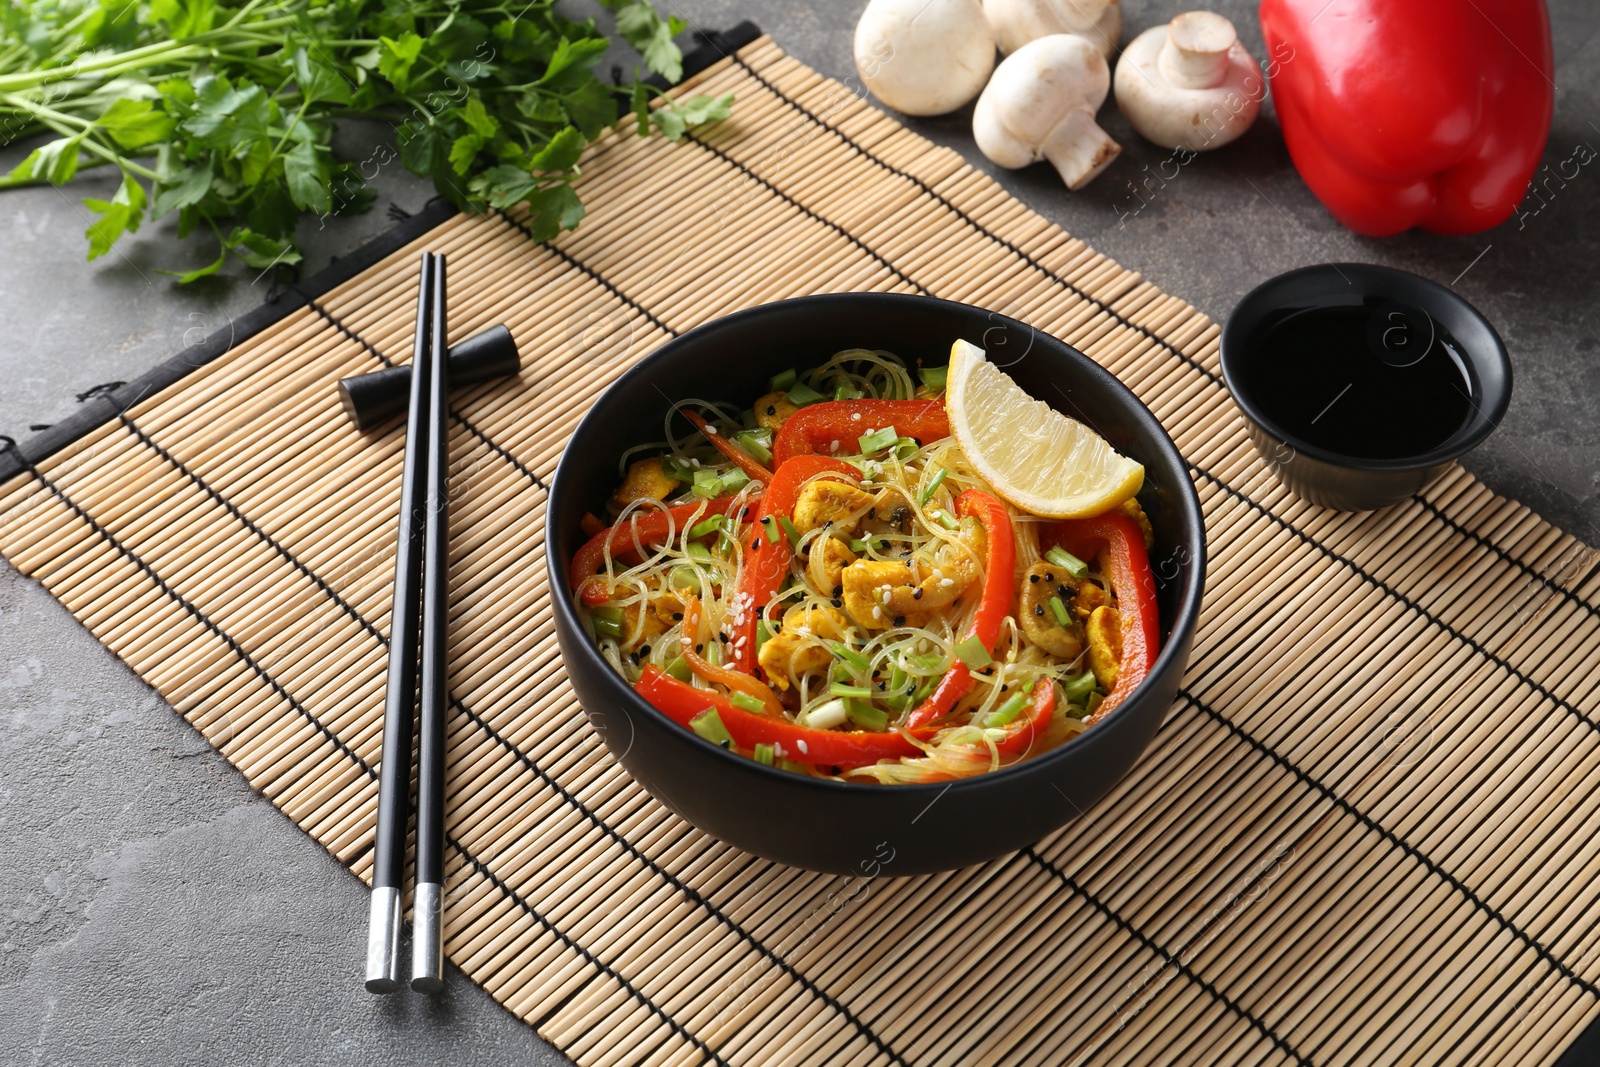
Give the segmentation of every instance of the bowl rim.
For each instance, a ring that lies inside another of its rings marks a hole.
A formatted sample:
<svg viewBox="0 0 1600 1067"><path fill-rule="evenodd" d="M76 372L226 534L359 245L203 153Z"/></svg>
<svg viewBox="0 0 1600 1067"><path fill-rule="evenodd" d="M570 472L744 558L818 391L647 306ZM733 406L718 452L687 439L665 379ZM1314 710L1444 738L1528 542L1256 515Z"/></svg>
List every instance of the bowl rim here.
<svg viewBox="0 0 1600 1067"><path fill-rule="evenodd" d="M1498 428L1509 406L1513 385L1513 370L1508 351L1493 323L1466 298L1433 280L1402 269L1379 264L1344 262L1314 264L1275 275L1254 286L1230 311L1219 339L1219 364L1230 397L1243 414L1265 432L1292 448L1297 453L1336 467L1364 473L1405 472L1428 469L1448 463L1475 449ZM1239 380L1244 312L1266 302L1269 311L1281 302L1275 291L1299 279L1313 277L1337 283L1340 289L1328 288L1330 292L1347 290L1351 283L1347 271L1378 282L1398 282L1406 286L1420 286L1435 299L1452 304L1479 323L1493 342L1486 353L1475 348L1463 354L1481 380L1483 376L1477 367L1489 363L1502 375L1503 385L1484 408L1472 403L1478 424L1459 439L1454 435L1439 446L1421 455L1388 459L1355 457L1316 446L1289 432L1264 413L1251 393Z"/></svg>
<svg viewBox="0 0 1600 1067"><path fill-rule="evenodd" d="M1145 423L1155 448L1180 476L1174 480L1184 525L1197 534L1187 548L1192 579L1182 587L1170 633L1145 679L1108 718L1042 754L990 772L942 782L896 784L894 794L941 793L946 790L983 788L1024 775L1064 759L1076 749L1094 746L1097 736L1132 713L1135 700L1157 675L1171 669L1177 656L1186 654L1199 619L1208 560L1203 511L1186 462L1155 414L1115 375L1070 344L1024 322L975 305L918 294L875 292L847 292L808 295L760 304L718 317L669 339L621 374L597 396L570 436L569 441L603 419L607 395L634 379L649 378L670 355L732 325L759 318L821 313L830 305L899 303L911 308L943 307L958 313L980 313L996 328L1019 328L1062 348L1067 359L1080 360L1088 374L1101 377L1114 394L1121 392L1136 420ZM883 792L886 787L870 782L845 782L793 774L703 742L699 747L710 758L735 762L742 770L763 773L796 787L842 791L863 796ZM568 561L556 559L556 539L546 530L545 553L552 609L559 623L583 634L568 577ZM600 670L615 699L627 700L632 709L678 731L683 728L636 693L586 639L581 652ZM568 451L565 445L551 481L545 522L558 513L567 494Z"/></svg>

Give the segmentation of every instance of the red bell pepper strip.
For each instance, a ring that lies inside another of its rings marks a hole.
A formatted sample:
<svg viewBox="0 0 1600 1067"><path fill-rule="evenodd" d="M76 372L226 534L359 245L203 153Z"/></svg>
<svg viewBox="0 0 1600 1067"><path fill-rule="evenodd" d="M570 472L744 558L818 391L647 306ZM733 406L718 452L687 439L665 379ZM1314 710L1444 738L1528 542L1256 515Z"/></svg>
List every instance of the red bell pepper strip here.
<svg viewBox="0 0 1600 1067"><path fill-rule="evenodd" d="M750 674L712 664L697 652L701 613L700 603L696 597L684 593L682 600L684 606L680 638L681 655L694 673L707 681L715 682L759 700L767 714L781 717L783 713L782 705L771 688Z"/></svg>
<svg viewBox="0 0 1600 1067"><path fill-rule="evenodd" d="M860 471L848 463L826 457L806 455L779 465L762 497L739 577L738 593L731 623L733 665L747 674L754 674L757 650L757 626L762 611L779 588L793 558L793 550L786 537L780 534L775 541L768 541L764 527L767 517L792 516L802 483L816 475L830 472L853 482L860 479Z"/></svg>
<svg viewBox="0 0 1600 1067"><path fill-rule="evenodd" d="M956 499L956 512L963 517L976 517L983 526L987 548L983 584L978 610L966 637L977 637L990 653L994 651L1004 619L1011 614L1015 576L1015 542L1009 513L1003 503L989 494L969 488ZM906 725L911 729L922 727L946 715L972 685L970 669L958 659L929 697L910 712Z"/></svg>
<svg viewBox="0 0 1600 1067"><path fill-rule="evenodd" d="M1041 531L1041 544L1047 549L1057 544L1082 559L1090 559L1103 550L1103 572L1108 577L1122 624L1123 644L1116 684L1087 722L1097 722L1126 699L1148 674L1159 650L1159 615L1155 597L1155 585L1141 531L1133 519L1117 511L1089 518L1063 521Z"/></svg>
<svg viewBox="0 0 1600 1067"><path fill-rule="evenodd" d="M1361 234L1386 237L1416 226L1441 234L1475 233L1505 221L1524 198L1545 147L1553 112L1553 55L1549 19L1543 0L1261 0L1260 13L1263 36L1271 56L1267 69L1277 113L1292 160L1307 184L1340 223Z"/></svg>
<svg viewBox="0 0 1600 1067"><path fill-rule="evenodd" d="M574 555L569 570L569 580L585 604L598 604L610 599L610 590L606 582L595 579L605 571L605 555L608 544L614 558L637 560L642 552L660 545L665 538L676 535L685 525L713 515L725 515L734 509L738 497L722 497L713 500L636 513L627 520L593 535Z"/></svg>
<svg viewBox="0 0 1600 1067"><path fill-rule="evenodd" d="M735 445L719 432L697 413L687 409L681 409L681 413L703 434L720 453L731 461L753 480L760 481L764 484L771 484L773 473L742 449Z"/></svg>
<svg viewBox="0 0 1600 1067"><path fill-rule="evenodd" d="M851 768L873 764L883 759L914 758L924 754L903 732L834 731L801 726L780 717L772 717L740 708L722 694L696 688L666 674L653 664L648 664L633 688L665 715L684 726L709 708L715 708L737 747L748 751L758 744L770 744L781 750L783 758L812 765Z"/></svg>
<svg viewBox="0 0 1600 1067"><path fill-rule="evenodd" d="M839 441L839 448L851 452L859 451L856 439L870 431L893 425L900 435L926 442L949 436L951 431L943 400L939 399L900 401L867 399L820 402L803 408L786 420L774 440L772 451L774 464L779 467L790 459L801 455L833 452L832 444Z"/></svg>
<svg viewBox="0 0 1600 1067"><path fill-rule="evenodd" d="M1040 678L1036 683L1032 696L1032 704L1026 717L1019 720L1014 727L996 746L1000 753L1010 755L1026 752L1037 738L1042 737L1050 725L1055 706L1055 687L1050 678Z"/></svg>

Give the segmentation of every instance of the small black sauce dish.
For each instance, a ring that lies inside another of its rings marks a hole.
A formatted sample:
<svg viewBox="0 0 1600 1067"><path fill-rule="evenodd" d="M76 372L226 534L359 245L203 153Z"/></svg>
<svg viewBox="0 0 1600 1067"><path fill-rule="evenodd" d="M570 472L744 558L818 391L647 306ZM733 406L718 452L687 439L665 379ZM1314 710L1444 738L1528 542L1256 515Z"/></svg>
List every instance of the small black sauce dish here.
<svg viewBox="0 0 1600 1067"><path fill-rule="evenodd" d="M1200 610L1205 561L1204 524L1186 464L1153 414L1117 379L1076 350L1015 320L969 306L910 294L858 293L806 297L750 308L678 336L624 374L598 398L577 427L560 460L548 506L546 554L554 619L566 672L593 727L631 776L662 802L705 832L758 856L824 872L896 876L960 868L1023 848L1089 810L1132 767L1158 729L1178 689ZM706 742L650 706L602 659L579 618L567 569L584 540L579 521L587 509L599 515L619 480L618 459L626 448L663 438L663 418L673 400L698 398L746 405L768 390L768 379L788 368L809 369L845 347L882 348L912 364L944 365L957 337L979 345L1030 393L1088 424L1147 468L1141 499L1158 539L1151 556L1163 642L1148 678L1106 720L1052 751L996 772L947 783L891 786L818 780L771 768Z"/></svg>
<svg viewBox="0 0 1600 1067"><path fill-rule="evenodd" d="M1501 421L1511 399L1512 367L1502 340L1485 317L1451 289L1406 271L1369 264L1322 264L1273 277L1247 294L1230 314L1221 337L1221 367L1232 397L1247 419L1253 444L1285 485L1309 502L1341 510L1366 511L1393 505L1420 490L1446 466L1481 443Z"/></svg>

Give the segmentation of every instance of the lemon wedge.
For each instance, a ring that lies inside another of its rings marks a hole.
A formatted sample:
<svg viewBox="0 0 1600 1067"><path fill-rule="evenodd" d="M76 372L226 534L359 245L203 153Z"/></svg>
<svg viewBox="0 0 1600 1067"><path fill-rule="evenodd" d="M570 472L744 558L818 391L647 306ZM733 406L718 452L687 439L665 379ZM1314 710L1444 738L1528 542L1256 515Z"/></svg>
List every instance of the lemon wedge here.
<svg viewBox="0 0 1600 1067"><path fill-rule="evenodd" d="M1059 519L1088 517L1109 511L1135 495L1143 484L1144 467L1117 452L1108 442L1086 426L1027 394L1013 379L987 360L984 350L959 339L952 346L945 398L952 432L974 469L1007 501L1030 514Z"/></svg>

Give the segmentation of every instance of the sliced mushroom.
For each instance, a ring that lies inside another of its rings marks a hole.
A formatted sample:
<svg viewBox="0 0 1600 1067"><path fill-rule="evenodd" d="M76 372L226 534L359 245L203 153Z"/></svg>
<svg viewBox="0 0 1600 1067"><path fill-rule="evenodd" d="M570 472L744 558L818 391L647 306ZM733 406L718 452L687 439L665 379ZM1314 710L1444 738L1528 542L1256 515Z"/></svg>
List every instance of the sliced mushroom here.
<svg viewBox="0 0 1600 1067"><path fill-rule="evenodd" d="M1091 41L1108 60L1115 51L1121 35L1122 17L1118 0L984 0L984 12L1002 53L1010 54L1029 42L1048 35L1067 33L1079 35Z"/></svg>
<svg viewBox="0 0 1600 1067"><path fill-rule="evenodd" d="M1104 56L1085 38L1069 34L1046 35L1023 46L1002 61L977 103L972 130L979 149L993 162L1012 169L1049 159L1070 189L1080 190L1115 159L1122 149L1096 124L1094 116L1109 91L1110 73Z"/></svg>
<svg viewBox="0 0 1600 1067"><path fill-rule="evenodd" d="M964 106L979 94L994 68L995 41L978 0L870 0L857 26L854 39L854 59L864 85L884 103L902 113L923 116L944 114Z"/></svg>
<svg viewBox="0 0 1600 1067"><path fill-rule="evenodd" d="M1198 152L1222 147L1241 136L1255 121L1266 89L1259 68L1238 40L1231 21L1212 12L1198 11L1178 15L1171 23L1144 31L1127 46L1116 68L1115 93L1119 109L1142 136L1163 147Z"/></svg>

